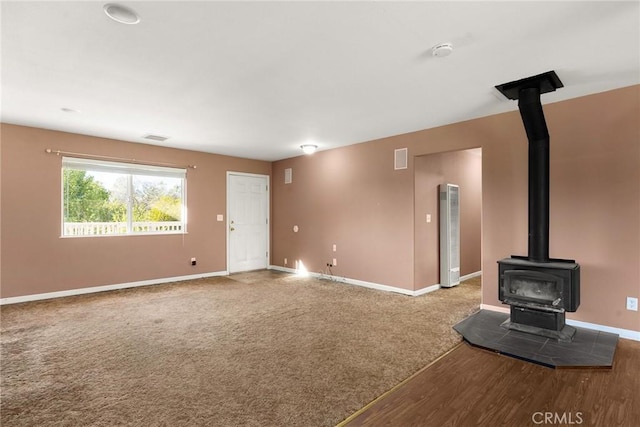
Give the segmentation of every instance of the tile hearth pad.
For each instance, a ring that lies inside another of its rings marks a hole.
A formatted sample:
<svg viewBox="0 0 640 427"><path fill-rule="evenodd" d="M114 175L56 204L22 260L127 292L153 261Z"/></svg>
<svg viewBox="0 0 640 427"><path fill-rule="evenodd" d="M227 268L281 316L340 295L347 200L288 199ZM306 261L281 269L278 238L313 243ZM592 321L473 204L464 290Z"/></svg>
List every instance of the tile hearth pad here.
<svg viewBox="0 0 640 427"><path fill-rule="evenodd" d="M611 368L618 338L617 334L576 327L576 333L573 342L565 343L545 337L508 329L501 327L502 323L509 318L509 314L485 310L481 310L453 326L454 329L462 335L466 341L475 346L495 351L513 357L552 368Z"/></svg>

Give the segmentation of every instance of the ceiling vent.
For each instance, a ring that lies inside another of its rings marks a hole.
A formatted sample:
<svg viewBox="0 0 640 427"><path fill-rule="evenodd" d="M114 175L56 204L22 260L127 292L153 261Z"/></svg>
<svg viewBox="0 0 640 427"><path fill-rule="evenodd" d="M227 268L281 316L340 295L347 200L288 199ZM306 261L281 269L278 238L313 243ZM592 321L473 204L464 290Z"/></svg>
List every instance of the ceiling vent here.
<svg viewBox="0 0 640 427"><path fill-rule="evenodd" d="M169 138L167 137L157 135L153 135L149 134L150 135L146 135L142 138L149 140L159 142L163 142L167 140Z"/></svg>

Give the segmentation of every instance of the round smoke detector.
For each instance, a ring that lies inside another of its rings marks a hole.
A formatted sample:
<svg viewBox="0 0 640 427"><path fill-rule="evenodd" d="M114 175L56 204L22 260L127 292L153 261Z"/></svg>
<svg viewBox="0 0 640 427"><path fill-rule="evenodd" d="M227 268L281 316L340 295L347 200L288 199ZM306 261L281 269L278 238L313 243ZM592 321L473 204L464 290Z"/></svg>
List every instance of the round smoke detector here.
<svg viewBox="0 0 640 427"><path fill-rule="evenodd" d="M450 43L443 43L437 45L432 48L432 55L436 57L445 57L451 54L453 50L453 45Z"/></svg>
<svg viewBox="0 0 640 427"><path fill-rule="evenodd" d="M134 10L118 4L111 3L105 4L103 8L106 15L110 18L117 22L124 24L136 24L140 22L140 18Z"/></svg>

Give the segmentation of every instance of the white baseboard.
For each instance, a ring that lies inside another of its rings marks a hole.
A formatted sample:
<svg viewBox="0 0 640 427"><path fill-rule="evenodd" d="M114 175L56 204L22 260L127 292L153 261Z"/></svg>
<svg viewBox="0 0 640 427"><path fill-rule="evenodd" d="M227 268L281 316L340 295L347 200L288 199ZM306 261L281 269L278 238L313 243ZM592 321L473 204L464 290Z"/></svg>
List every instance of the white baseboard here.
<svg viewBox="0 0 640 427"><path fill-rule="evenodd" d="M389 292L399 293L404 295L413 296L417 296L417 292L421 292L423 290L416 291L385 285L372 282L364 281L356 279L344 278L338 278L336 281L367 288L372 289ZM434 290L439 288L438 285Z"/></svg>
<svg viewBox="0 0 640 427"><path fill-rule="evenodd" d="M611 327L603 325L596 324L570 319L566 319L566 323L572 326L612 333L618 334L620 338L630 339L631 340L640 341L640 331L635 331L626 329Z"/></svg>
<svg viewBox="0 0 640 427"><path fill-rule="evenodd" d="M344 283L382 291L398 293L410 296L419 296L436 290L440 288L439 284L432 285L415 291L376 283L336 276L331 276L330 280L340 283ZM325 275L313 272L301 272L297 270L282 266L271 265L267 268L279 271L295 274L305 274L311 277L318 278L328 278Z"/></svg>
<svg viewBox="0 0 640 427"><path fill-rule="evenodd" d="M273 265L269 265L268 268L273 270L290 273L294 274L298 274L298 271L294 269L286 267L277 266Z"/></svg>
<svg viewBox="0 0 640 427"><path fill-rule="evenodd" d="M433 284L435 285L428 286L415 291L414 290L412 296L418 296L426 294L437 290L441 288L440 284Z"/></svg>
<svg viewBox="0 0 640 427"><path fill-rule="evenodd" d="M610 333L618 334L620 338L630 339L631 340L640 341L640 331L631 330L613 327L586 322L570 319L566 319L566 324L573 326ZM498 312L509 314L510 308L481 304L480 308L483 309Z"/></svg>
<svg viewBox="0 0 640 427"><path fill-rule="evenodd" d="M115 290L159 284L180 281L197 279L218 276L225 276L230 274L226 271L215 272L182 276L154 279L125 283L99 286L76 289L29 295L4 298L0 298L0 305L13 304L40 300L94 293Z"/></svg>
<svg viewBox="0 0 640 427"><path fill-rule="evenodd" d="M438 289L442 287L440 284L435 284L421 289L417 291L414 291L414 296L416 296L428 293ZM478 271L473 273L472 273L459 277L459 283L461 283L469 279L481 276L482 275L482 271Z"/></svg>
<svg viewBox="0 0 640 427"><path fill-rule="evenodd" d="M471 273L460 277L459 279L461 282L469 279L477 277L482 275L482 271L476 271L478 272Z"/></svg>

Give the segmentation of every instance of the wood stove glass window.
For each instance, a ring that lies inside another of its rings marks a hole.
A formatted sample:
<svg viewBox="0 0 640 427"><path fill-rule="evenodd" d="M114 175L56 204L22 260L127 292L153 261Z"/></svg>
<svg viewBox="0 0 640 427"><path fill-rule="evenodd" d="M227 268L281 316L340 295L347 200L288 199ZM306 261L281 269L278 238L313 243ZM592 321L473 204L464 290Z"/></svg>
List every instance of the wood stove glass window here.
<svg viewBox="0 0 640 427"><path fill-rule="evenodd" d="M508 270L504 272L504 296L506 300L524 303L528 301L531 302L545 305L558 306L562 300L562 278L554 275L535 271L525 270Z"/></svg>

